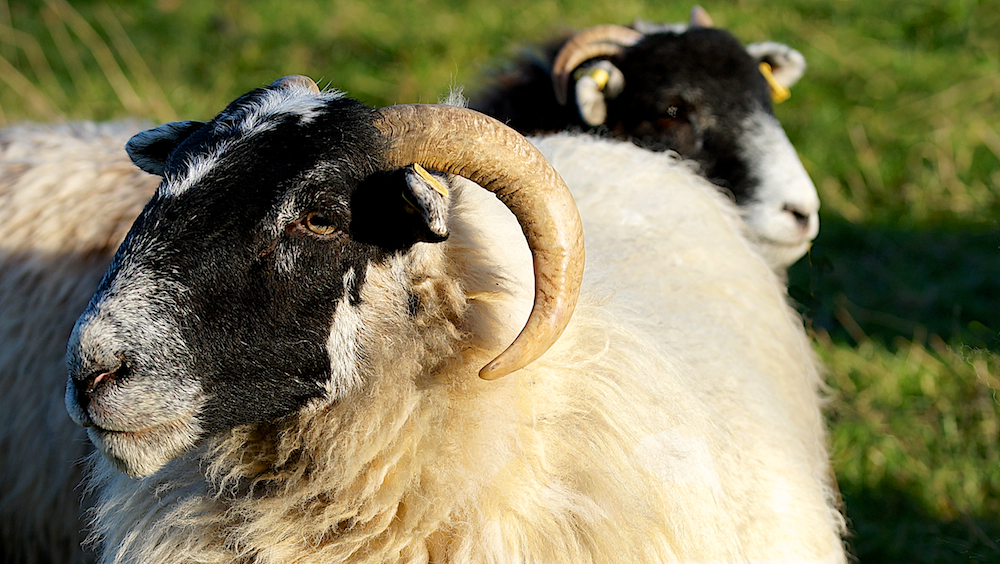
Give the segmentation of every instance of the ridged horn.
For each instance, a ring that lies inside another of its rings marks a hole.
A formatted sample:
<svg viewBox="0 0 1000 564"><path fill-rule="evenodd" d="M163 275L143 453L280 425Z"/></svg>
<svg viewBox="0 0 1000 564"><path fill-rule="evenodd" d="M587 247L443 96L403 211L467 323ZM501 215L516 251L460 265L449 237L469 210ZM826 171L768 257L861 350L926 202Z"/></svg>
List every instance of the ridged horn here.
<svg viewBox="0 0 1000 564"><path fill-rule="evenodd" d="M493 192L515 215L525 236L533 257L535 288L533 307L525 326L510 346L480 371L480 376L488 381L499 378L525 366L539 357L558 339L568 323L577 302L584 264L583 232L580 217L574 201L564 181L535 147L519 134L496 120L471 110L449 106L413 104L387 107L379 110L374 125L391 142L385 158L388 166L399 167L417 163L425 167L462 176Z"/></svg>
<svg viewBox="0 0 1000 564"><path fill-rule="evenodd" d="M625 48L636 44L645 36L641 33L628 27L614 25L600 25L583 30L569 39L560 50L553 63L552 74L553 86L558 103L564 106L567 102L567 92L569 76L577 66L590 59L603 56L614 56L620 54Z"/></svg>
<svg viewBox="0 0 1000 564"><path fill-rule="evenodd" d="M696 5L691 10L689 26L691 28L714 28L714 22L705 9Z"/></svg>

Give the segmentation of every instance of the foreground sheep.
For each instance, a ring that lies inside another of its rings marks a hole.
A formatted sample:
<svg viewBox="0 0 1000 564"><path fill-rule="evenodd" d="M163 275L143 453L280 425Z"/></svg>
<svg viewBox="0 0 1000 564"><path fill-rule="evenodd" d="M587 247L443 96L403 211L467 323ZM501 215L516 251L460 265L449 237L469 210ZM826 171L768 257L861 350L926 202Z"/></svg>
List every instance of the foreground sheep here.
<svg viewBox="0 0 1000 564"><path fill-rule="evenodd" d="M130 165L122 147L125 141L142 127L136 123L95 124L77 123L52 126L17 126L0 131L0 430L0 561L10 564L44 562L70 563L83 561L80 474L79 463L91 449L83 432L66 418L60 388L65 379L65 345L76 317L84 309L126 231L154 191L158 180Z"/></svg>
<svg viewBox="0 0 1000 564"><path fill-rule="evenodd" d="M734 198L764 257L780 272L803 256L818 233L820 203L814 185L773 112L770 102L781 99L805 72L805 59L798 51L772 41L744 46L725 30L713 28L705 11L695 8L690 25L656 25L638 21L634 29L610 24L592 27L560 41L541 54L521 57L512 68L494 76L486 88L472 97L470 107L494 117L527 135L572 130L630 141L652 152L649 159L670 158L665 151L690 159L704 175ZM665 190L670 186L650 185L649 190ZM608 177L614 170L599 171Z"/></svg>
<svg viewBox="0 0 1000 564"><path fill-rule="evenodd" d="M680 184L668 195L632 197L627 183L583 186L583 211L615 203L623 220L588 224L589 271L582 281L579 221L560 181L521 141L486 121L454 108L399 108L377 113L295 77L240 98L208 125L188 121L144 133L129 143L133 157L145 170L165 175L164 182L134 226L70 339L66 408L105 455L94 459L91 481L97 492L96 526L103 562L844 562L840 515L832 505L817 396L818 376L798 321L785 303L782 285L743 239L736 211L705 184L665 166ZM539 144L557 164L563 151L619 150L612 142L586 147L558 137ZM462 178L427 174L413 163L468 176L491 188L515 213L517 223L490 197ZM524 332L499 359L492 361L525 322L535 279L535 302ZM510 248L521 223L529 245ZM650 221L662 211L677 222ZM581 282L580 304L569 318Z"/></svg>

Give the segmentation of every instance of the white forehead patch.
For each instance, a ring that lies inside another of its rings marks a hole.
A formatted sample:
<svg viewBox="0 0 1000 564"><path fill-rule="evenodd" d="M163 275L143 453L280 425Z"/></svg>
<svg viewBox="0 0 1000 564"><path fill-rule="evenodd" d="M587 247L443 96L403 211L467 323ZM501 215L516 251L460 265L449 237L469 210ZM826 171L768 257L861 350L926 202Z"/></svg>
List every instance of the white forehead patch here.
<svg viewBox="0 0 1000 564"><path fill-rule="evenodd" d="M225 135L224 139L201 153L190 158L184 172L176 177L168 176L160 189L164 196L170 197L184 193L199 182L209 171L216 167L224 155L237 144L255 135L272 129L282 116L298 116L300 124L308 124L316 118L328 102L345 96L342 92L331 90L317 94L305 88L293 85L287 88L269 89L253 101L239 107L234 111L226 111L219 115L215 124L215 133Z"/></svg>
<svg viewBox="0 0 1000 564"><path fill-rule="evenodd" d="M187 191L196 184L211 170L215 167L223 155L232 144L228 142L222 142L213 147L210 152L198 154L188 160L187 166L181 176L167 175L159 190L167 197L176 196Z"/></svg>
<svg viewBox="0 0 1000 564"><path fill-rule="evenodd" d="M239 112L220 115L216 125L216 131L223 132L228 130L250 135L271 129L279 116L297 115L301 123L306 124L311 122L320 112L327 102L343 97L343 93L338 91L329 91L317 94L307 89L294 86L286 88L276 88L267 90L250 104L239 108Z"/></svg>

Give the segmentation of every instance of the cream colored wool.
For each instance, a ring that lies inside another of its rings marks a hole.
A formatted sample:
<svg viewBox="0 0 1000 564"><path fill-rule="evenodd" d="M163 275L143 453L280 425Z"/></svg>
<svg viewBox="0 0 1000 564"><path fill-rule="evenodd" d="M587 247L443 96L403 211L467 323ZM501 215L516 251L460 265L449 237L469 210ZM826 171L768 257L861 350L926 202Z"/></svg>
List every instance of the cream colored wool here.
<svg viewBox="0 0 1000 564"><path fill-rule="evenodd" d="M799 319L788 306L783 285L747 243L735 207L706 182L668 162L647 163L642 149L608 141L559 136L535 141L576 190L585 224L589 259L579 308L562 338L540 360L496 382L480 381L476 371L515 336L530 306L530 259L515 221L491 197L465 185L454 189L450 240L441 244L420 244L411 255L369 270L363 292L364 386L338 402L318 400L283 421L237 429L173 461L146 479L128 478L94 455L92 485L100 496L94 520L103 563L490 563L691 562L844 563L843 518L834 506L820 407L820 377ZM409 286L420 296L421 315L414 321L404 314ZM621 166L591 171L585 163L608 163L612 154ZM639 190L652 181L668 185L670 190Z"/></svg>
<svg viewBox="0 0 1000 564"><path fill-rule="evenodd" d="M76 123L49 126L21 125L0 131L0 430L0 556L7 564L43 562L73 563L85 560L79 544L82 539L80 461L90 449L83 431L68 418L63 401L66 377L65 344L78 315L83 311L126 231L159 181L132 166L123 149L124 142L143 127L138 122L108 124Z"/></svg>

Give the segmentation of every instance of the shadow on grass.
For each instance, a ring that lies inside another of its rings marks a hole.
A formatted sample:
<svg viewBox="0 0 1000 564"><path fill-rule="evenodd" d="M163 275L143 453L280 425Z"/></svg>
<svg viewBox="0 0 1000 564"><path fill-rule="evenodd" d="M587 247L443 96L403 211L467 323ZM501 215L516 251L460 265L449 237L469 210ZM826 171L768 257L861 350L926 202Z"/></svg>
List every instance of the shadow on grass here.
<svg viewBox="0 0 1000 564"><path fill-rule="evenodd" d="M848 539L852 554L860 564L886 563L921 564L964 562L971 564L1000 562L1000 523L966 515L947 521L929 515L917 498L889 485L869 487L841 483L841 488L852 536ZM885 523L894 523L888 528Z"/></svg>
<svg viewBox="0 0 1000 564"><path fill-rule="evenodd" d="M810 254L789 270L790 293L814 327L826 330L835 342L856 343L870 338L891 347L898 337L923 343L928 335L938 335L947 343L963 343L973 347L1000 352L1000 226L948 224L911 228L852 224L840 216L823 216L821 232Z"/></svg>

